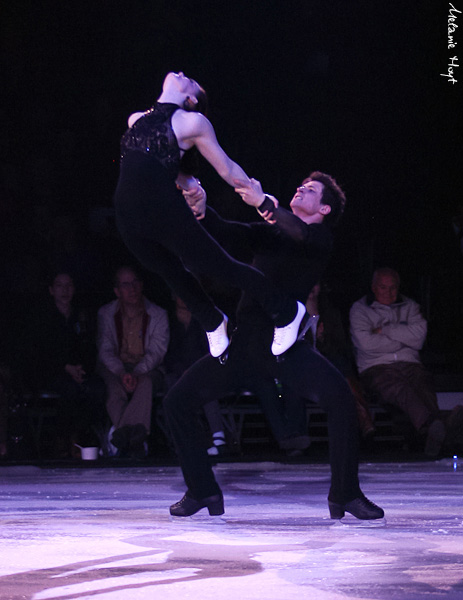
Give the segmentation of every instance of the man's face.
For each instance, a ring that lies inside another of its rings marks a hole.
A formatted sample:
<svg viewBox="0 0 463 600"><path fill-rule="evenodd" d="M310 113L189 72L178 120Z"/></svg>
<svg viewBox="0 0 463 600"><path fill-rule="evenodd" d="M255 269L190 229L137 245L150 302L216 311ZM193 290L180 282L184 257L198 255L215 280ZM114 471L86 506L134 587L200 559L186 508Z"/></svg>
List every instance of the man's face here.
<svg viewBox="0 0 463 600"><path fill-rule="evenodd" d="M123 305L136 305L141 301L143 290L143 283L139 280L134 272L130 270L124 270L120 272L117 285L114 289L115 294Z"/></svg>
<svg viewBox="0 0 463 600"><path fill-rule="evenodd" d="M294 214L302 218L304 216L308 217L320 214L321 208L326 205L321 204L322 194L323 196L324 185L318 181L306 180L302 185L298 187L296 193L291 201L290 206Z"/></svg>
<svg viewBox="0 0 463 600"><path fill-rule="evenodd" d="M49 293L54 299L56 304L67 304L71 303L74 295L75 289L73 281L71 277L67 274L58 274L55 278L51 286L49 286Z"/></svg>
<svg viewBox="0 0 463 600"><path fill-rule="evenodd" d="M398 282L395 277L388 275L380 275L372 286L372 290L376 300L378 303L386 305L390 305L396 301L398 296L399 286Z"/></svg>

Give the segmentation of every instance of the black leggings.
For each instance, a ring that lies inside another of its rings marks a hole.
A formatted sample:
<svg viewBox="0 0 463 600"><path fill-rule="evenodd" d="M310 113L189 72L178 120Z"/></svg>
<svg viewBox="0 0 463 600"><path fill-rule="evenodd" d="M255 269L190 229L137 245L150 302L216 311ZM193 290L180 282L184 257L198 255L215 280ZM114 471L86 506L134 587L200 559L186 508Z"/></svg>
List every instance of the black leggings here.
<svg viewBox="0 0 463 600"><path fill-rule="evenodd" d="M183 376L168 393L164 400L164 410L175 445L186 485L193 496L198 499L217 494L219 490L206 449L199 433L200 424L197 418L197 411L206 403L222 397L231 392L247 389L258 395L265 413L274 409L268 405L277 401L270 387L275 375L295 393L318 402L327 413L329 440L329 454L331 470L331 485L328 498L334 502L345 503L359 496L360 490L358 479L358 428L355 402L348 385L340 372L306 342L298 342L287 352L284 360L279 364L269 353L264 359L261 352L254 361L239 339L231 343L229 359L224 366L207 355L187 370Z"/></svg>
<svg viewBox="0 0 463 600"><path fill-rule="evenodd" d="M115 197L116 220L119 231L126 245L144 267L160 275L178 297L182 299L206 331L214 330L221 324L223 316L206 293L194 274L205 275L250 293L258 301L277 326L287 325L296 315L296 303L282 295L259 270L235 260L210 236L196 219L182 195L161 165L140 152L132 152L123 159Z"/></svg>

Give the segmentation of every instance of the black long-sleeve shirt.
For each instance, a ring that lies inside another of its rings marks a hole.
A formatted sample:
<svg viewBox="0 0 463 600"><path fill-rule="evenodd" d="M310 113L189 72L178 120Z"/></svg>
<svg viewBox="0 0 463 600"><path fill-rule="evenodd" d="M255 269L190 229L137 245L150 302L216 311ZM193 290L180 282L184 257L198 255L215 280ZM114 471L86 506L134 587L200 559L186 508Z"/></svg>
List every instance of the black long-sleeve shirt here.
<svg viewBox="0 0 463 600"><path fill-rule="evenodd" d="M205 218L201 222L210 234L232 255L244 249L253 255L252 265L264 273L274 284L288 295L304 303L313 287L320 279L327 265L333 242L331 231L324 223L308 225L291 212L281 207L275 208L272 201L268 199L258 209L262 211L270 209L277 224L273 225L263 221L249 224L224 220L211 208L207 209ZM237 311L237 324L242 325L251 325L273 330L273 325L256 300L248 294L243 294Z"/></svg>
<svg viewBox="0 0 463 600"><path fill-rule="evenodd" d="M29 319L22 337L19 351L24 368L25 374L30 383L38 387L43 387L49 385L58 377L63 375L66 364L76 365L81 364L89 375L94 369L96 353L92 328L85 311L73 309L68 319L61 314L52 301L48 301L37 309L35 313Z"/></svg>

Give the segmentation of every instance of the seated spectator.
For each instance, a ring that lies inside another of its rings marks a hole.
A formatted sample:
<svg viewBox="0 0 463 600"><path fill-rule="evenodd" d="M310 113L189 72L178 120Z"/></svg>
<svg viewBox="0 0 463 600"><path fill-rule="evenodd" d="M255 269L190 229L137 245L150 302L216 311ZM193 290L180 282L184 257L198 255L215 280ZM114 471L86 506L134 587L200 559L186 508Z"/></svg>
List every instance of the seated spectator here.
<svg viewBox="0 0 463 600"><path fill-rule="evenodd" d="M419 353L424 343L427 332L427 323L420 311L419 305L411 299L399 294L400 279L398 273L390 268L382 268L374 271L371 288L372 294L366 295L352 305L350 312L351 335L356 354L356 359L361 381L366 391L377 396L379 402L397 407L409 417L414 429L426 438L424 451L427 456L437 456L441 450L446 434L446 428L441 418L431 376L425 369L421 362Z"/></svg>
<svg viewBox="0 0 463 600"><path fill-rule="evenodd" d="M314 344L321 354L326 358L341 372L348 382L355 399L360 431L365 438L372 435L374 431L373 421L355 369L355 360L353 356L352 349L347 338L340 311L331 301L327 292L320 284L316 284L309 295L306 304L307 311L312 317L316 317L315 332L312 332Z"/></svg>
<svg viewBox="0 0 463 600"><path fill-rule="evenodd" d="M200 324L192 316L191 312L180 298L175 297L175 308L169 319L170 327L170 341L165 360L166 374L166 388L170 389L189 367L202 357L208 354L209 350L206 334ZM208 449L209 456L217 456L226 452L227 448L225 435L219 401L214 400L204 406L205 415L212 435L212 444Z"/></svg>
<svg viewBox="0 0 463 600"><path fill-rule="evenodd" d="M104 384L100 377L95 374L96 350L89 314L83 309L75 307L73 302L75 291L73 277L68 272L57 272L50 280L48 301L41 307L32 311L20 343L19 351L23 369L29 387L36 391L46 390L57 393L59 397L55 404L57 415L55 449L55 457L65 457L71 454L75 455L75 444L84 445L94 445L98 443L98 431L102 426L104 418Z"/></svg>
<svg viewBox="0 0 463 600"><path fill-rule="evenodd" d="M112 425L109 435L109 441L117 450L119 457L128 455L139 458L146 456L148 450L147 441L151 428L152 397L154 393L162 389L164 376L163 363L169 340L169 325L166 311L145 298L143 294L143 284L137 272L131 267L123 266L115 274L114 291L117 299L101 307L98 313L98 368L107 386L106 406Z"/></svg>

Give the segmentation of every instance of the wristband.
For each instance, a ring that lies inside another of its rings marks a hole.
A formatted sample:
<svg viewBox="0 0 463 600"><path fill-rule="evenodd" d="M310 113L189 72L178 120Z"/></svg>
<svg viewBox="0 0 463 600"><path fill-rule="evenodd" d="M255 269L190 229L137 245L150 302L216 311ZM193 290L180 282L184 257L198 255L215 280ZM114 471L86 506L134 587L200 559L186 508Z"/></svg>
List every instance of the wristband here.
<svg viewBox="0 0 463 600"><path fill-rule="evenodd" d="M265 198L264 200L256 209L259 214L259 215L263 217L263 213L267 211L274 211L276 207L275 206L274 202L265 193Z"/></svg>

